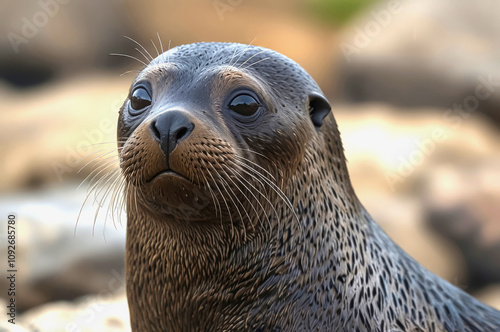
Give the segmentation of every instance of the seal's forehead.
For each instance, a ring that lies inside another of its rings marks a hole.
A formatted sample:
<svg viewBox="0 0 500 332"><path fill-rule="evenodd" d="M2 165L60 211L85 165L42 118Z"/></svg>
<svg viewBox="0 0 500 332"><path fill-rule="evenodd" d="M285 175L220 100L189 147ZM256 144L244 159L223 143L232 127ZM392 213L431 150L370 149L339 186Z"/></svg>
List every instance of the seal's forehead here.
<svg viewBox="0 0 500 332"><path fill-rule="evenodd" d="M285 56L275 51L265 48L257 46L234 43L195 43L193 44L181 45L165 52L152 61L150 66L159 64L172 62L181 65L188 65L191 69L196 69L200 67L217 66L227 65L242 69L248 69L252 67L259 68L264 68L269 71L283 70L298 71L302 71L304 75L308 75L297 63Z"/></svg>
<svg viewBox="0 0 500 332"><path fill-rule="evenodd" d="M136 76L134 82L142 81L144 80L153 82L158 81L163 78L165 74L173 72L178 71L179 67L175 64L170 62L164 63L152 63L150 64Z"/></svg>
<svg viewBox="0 0 500 332"><path fill-rule="evenodd" d="M230 66L239 70L258 74L264 78L267 82L279 83L290 90L292 85L297 85L299 81L301 86L306 90L321 91L315 82L311 77L302 67L292 60L285 56L275 51L263 47L233 43L196 43L178 46L162 54L152 61L148 67L168 63L175 64L180 70L193 72L220 66Z"/></svg>

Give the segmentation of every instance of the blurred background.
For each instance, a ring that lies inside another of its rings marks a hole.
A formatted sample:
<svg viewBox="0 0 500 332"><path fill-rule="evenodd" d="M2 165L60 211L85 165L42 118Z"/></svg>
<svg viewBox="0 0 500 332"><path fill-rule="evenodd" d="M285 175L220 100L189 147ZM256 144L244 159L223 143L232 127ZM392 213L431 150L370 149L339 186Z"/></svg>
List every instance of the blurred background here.
<svg viewBox="0 0 500 332"><path fill-rule="evenodd" d="M114 191L94 191L85 202L88 192L100 177L103 184L114 183L108 172L116 166L115 133L118 110L136 73L141 70L148 52L155 56L159 50L199 41L229 41L269 47L295 60L313 76L330 100L341 131L353 185L366 208L396 242L431 271L500 310L500 2L491 0L312 0L308 1L220 0L155 0L144 2L128 0L0 0L0 209L2 221L0 232L2 267L6 261L6 215L13 211L17 217L17 325L6 324L7 278L0 278L0 331L129 331L128 312L125 300L123 268L125 229L124 216L105 216ZM100 160L106 163L100 169L92 166Z"/></svg>

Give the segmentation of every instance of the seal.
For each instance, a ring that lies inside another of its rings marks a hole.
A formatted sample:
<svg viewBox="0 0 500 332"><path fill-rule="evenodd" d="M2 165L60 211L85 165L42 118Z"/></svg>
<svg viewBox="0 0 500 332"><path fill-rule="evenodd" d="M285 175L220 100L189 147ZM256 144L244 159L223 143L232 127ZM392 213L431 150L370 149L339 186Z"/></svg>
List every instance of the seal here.
<svg viewBox="0 0 500 332"><path fill-rule="evenodd" d="M395 244L372 219L357 198L350 181L338 128L329 103L314 80L297 63L274 51L259 47L228 43L197 43L176 47L160 55L145 67L131 85L130 92L120 111L118 127L120 165L126 183L127 231L126 252L127 294L133 331L493 331L500 331L500 312L488 307L425 269Z"/></svg>

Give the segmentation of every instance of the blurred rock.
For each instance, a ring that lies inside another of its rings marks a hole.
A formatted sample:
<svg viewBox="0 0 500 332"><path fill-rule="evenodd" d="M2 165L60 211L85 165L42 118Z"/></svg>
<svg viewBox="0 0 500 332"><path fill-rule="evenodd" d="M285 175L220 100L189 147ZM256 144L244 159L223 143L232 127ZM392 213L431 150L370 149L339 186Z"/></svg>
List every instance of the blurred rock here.
<svg viewBox="0 0 500 332"><path fill-rule="evenodd" d="M38 0L22 1L8 0L0 5L0 30L6 32L0 35L0 79L20 87L43 83L55 77L79 74L90 69L131 68L140 63L128 58L108 55L118 53L134 56L145 62L149 52L154 58L159 50L183 44L201 41L238 42L270 47L292 58L303 66L318 80L324 88L330 86L332 80L329 75L333 66L329 61L334 54L334 43L324 42L335 39L336 33L321 25L302 1L213 1L201 2L193 0L151 0L147 6L134 0L88 1L54 0ZM143 45L146 50L127 39L123 35L133 38Z"/></svg>
<svg viewBox="0 0 500 332"><path fill-rule="evenodd" d="M500 181L500 162L477 161L478 163L464 167L450 165L438 167L428 171L425 177L425 186L422 193L425 204L427 223L441 236L457 245L467 266L467 273L468 287L473 291L491 284L500 283L500 189L498 185Z"/></svg>
<svg viewBox="0 0 500 332"><path fill-rule="evenodd" d="M20 332L65 332L70 331L93 332L126 332L130 331L129 313L125 293L121 292L109 292L94 296L88 296L80 298L72 302L51 302L31 310L17 317L15 325L4 323L4 319L0 323L0 332L4 327L5 331ZM4 309L1 309L2 317L5 316ZM1 307L5 308L0 298Z"/></svg>
<svg viewBox="0 0 500 332"><path fill-rule="evenodd" d="M106 68L121 66L125 63L130 63L122 59L110 57L111 52L122 52L129 53L134 50L135 45L121 36L132 33L130 21L120 1L101 1L41 0L21 1L9 0L0 2L0 29L3 33L0 38L0 79L20 87L42 83L56 76L67 75L85 72L89 67Z"/></svg>
<svg viewBox="0 0 500 332"><path fill-rule="evenodd" d="M98 294L102 292L123 291L125 287L124 277L125 229L121 227L115 230L104 224L105 214L101 213L96 221L95 232L93 236L95 207L87 205L83 209L76 232L75 227L80 208L85 200L85 189L76 192L76 185L13 195L3 195L0 199L0 211L14 211L17 216L17 240L16 261L18 272L17 284L19 291L16 295L18 313L47 302L59 300L69 300L88 294ZM0 289L6 289L6 278L1 278ZM6 246L1 246L0 251L5 253Z"/></svg>
<svg viewBox="0 0 500 332"><path fill-rule="evenodd" d="M92 167L101 160L111 161L111 157L116 154L116 126L119 109L126 97L131 77L96 75L91 75L44 86L35 90L21 91L0 88L0 96L2 100L2 112L0 112L0 153L3 159L0 165L0 193L15 190L20 190L28 188L35 189L51 183L63 184L68 180L82 180L96 168ZM84 165L91 160L96 161L81 170ZM108 168L114 168L117 163Z"/></svg>
<svg viewBox="0 0 500 332"><path fill-rule="evenodd" d="M481 301L497 309L498 310L500 310L500 284L495 284L497 285L493 285L489 286L474 294L476 298L477 298Z"/></svg>
<svg viewBox="0 0 500 332"><path fill-rule="evenodd" d="M480 285L474 279L475 274L487 274L495 279L499 272L497 245L500 235L500 186L500 134L487 122L471 118L457 127L443 120L441 114L446 111L442 109L421 108L416 112L401 112L398 108L377 104L358 105L334 105L333 109L341 132L352 182L359 198L374 218L399 245L428 269L470 293ZM450 213L439 217L435 215L435 222L450 233L444 234L427 223L430 211L439 211ZM466 254L462 245L456 233L468 240L471 252ZM459 206L471 216L456 210ZM440 135L435 141L437 131ZM472 278L470 285L467 278Z"/></svg>
<svg viewBox="0 0 500 332"><path fill-rule="evenodd" d="M134 37L146 46L150 53L156 53L150 42L150 38L158 45L157 32L163 41L163 49L187 43L200 42L235 42L268 47L289 57L305 68L317 81L323 89L331 89L333 66L331 60L335 55L336 40L338 33L321 24L302 1L277 0L273 1L258 0L252 1L206 1L202 2L194 0L151 0L146 7L140 2L128 0L123 3L134 22L140 22L141 29L136 31ZM141 56L136 50L132 55Z"/></svg>
<svg viewBox="0 0 500 332"><path fill-rule="evenodd" d="M464 288L466 272L462 256L452 242L444 241L425 225L423 216L421 203L417 198L407 197L377 195L379 196L371 196L361 201L377 222L384 230L395 242L415 259L433 273L461 288Z"/></svg>
<svg viewBox="0 0 500 332"><path fill-rule="evenodd" d="M346 33L340 44L340 53L338 65L339 74L334 94L344 101L355 102L382 101L401 106L419 107L432 106L452 109L444 116L459 122L468 118L477 111L487 115L500 127L500 25L500 2L484 0L444 0L400 1L396 0L382 3L346 29Z"/></svg>

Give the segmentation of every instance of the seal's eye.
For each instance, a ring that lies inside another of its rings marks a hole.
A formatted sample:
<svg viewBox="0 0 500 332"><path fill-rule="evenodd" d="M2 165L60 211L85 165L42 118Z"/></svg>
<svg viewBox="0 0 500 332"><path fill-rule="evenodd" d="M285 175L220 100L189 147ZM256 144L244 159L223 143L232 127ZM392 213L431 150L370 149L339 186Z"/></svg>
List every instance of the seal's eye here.
<svg viewBox="0 0 500 332"><path fill-rule="evenodd" d="M142 87L139 87L134 90L130 99L130 105L133 110L138 111L143 109L151 104L151 99L150 95L146 89Z"/></svg>
<svg viewBox="0 0 500 332"><path fill-rule="evenodd" d="M258 110L261 105L259 104L255 98L250 95L246 94L240 94L232 99L228 106L229 109L241 115L246 116L251 116L255 114Z"/></svg>

